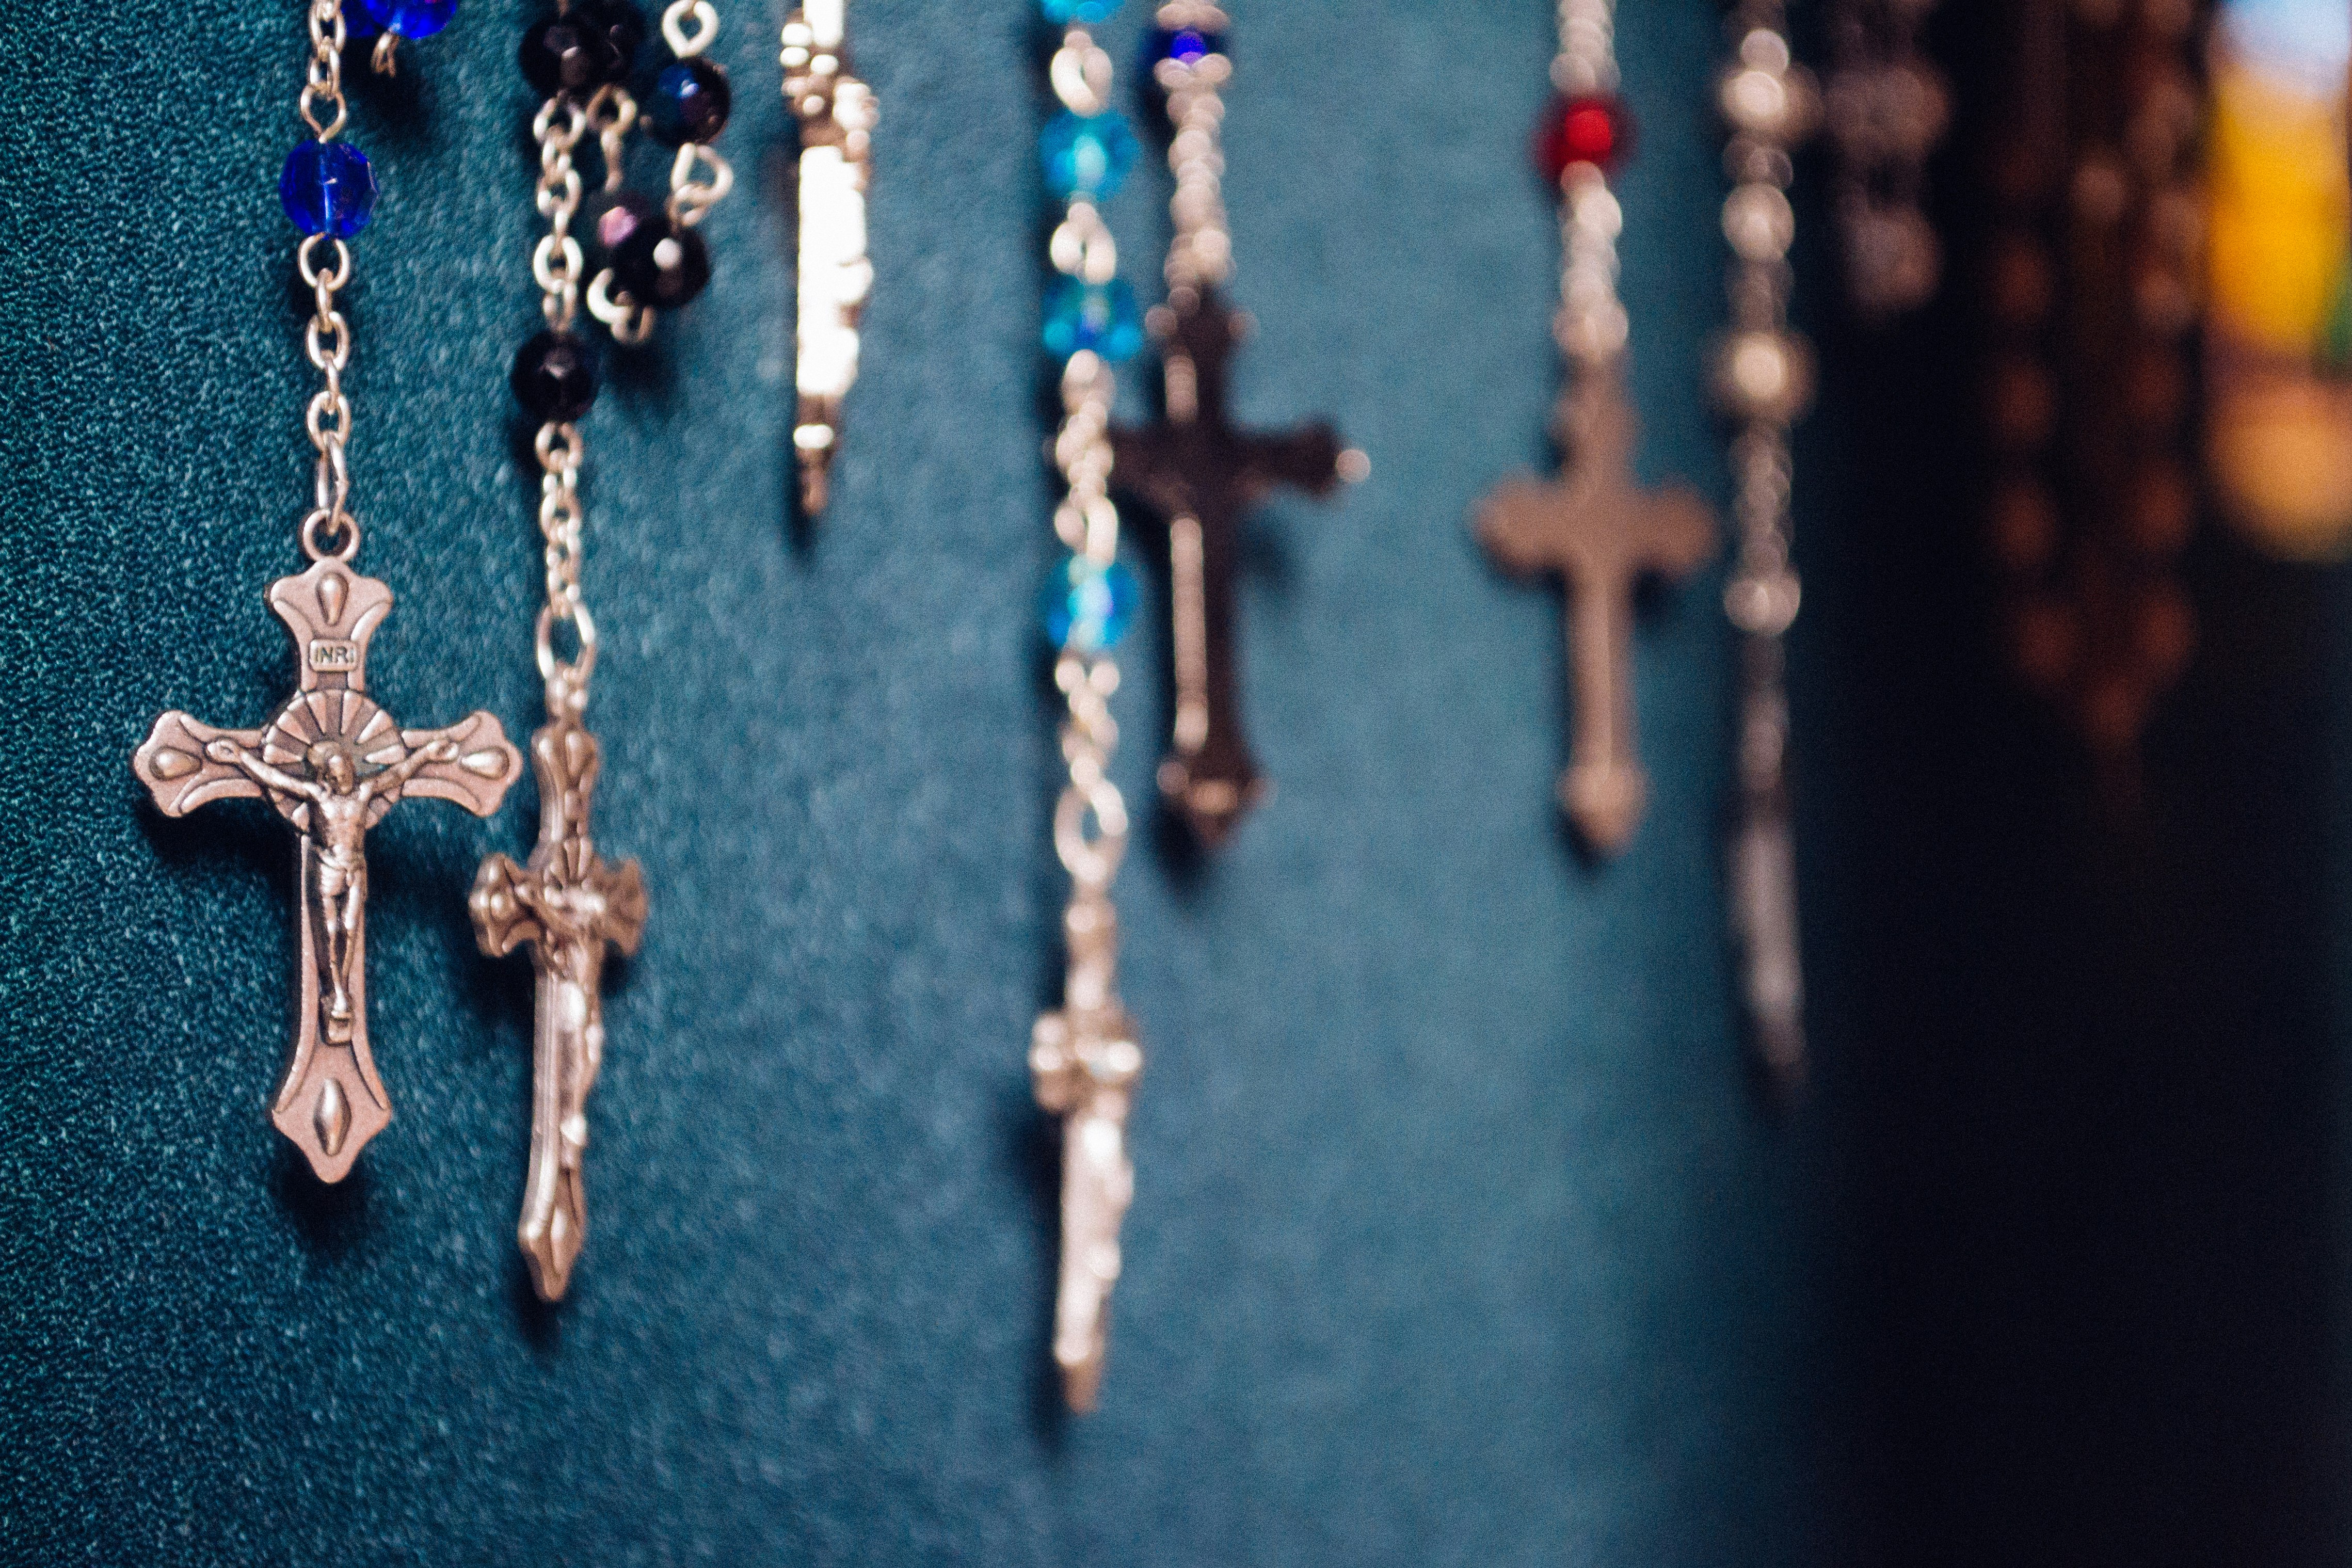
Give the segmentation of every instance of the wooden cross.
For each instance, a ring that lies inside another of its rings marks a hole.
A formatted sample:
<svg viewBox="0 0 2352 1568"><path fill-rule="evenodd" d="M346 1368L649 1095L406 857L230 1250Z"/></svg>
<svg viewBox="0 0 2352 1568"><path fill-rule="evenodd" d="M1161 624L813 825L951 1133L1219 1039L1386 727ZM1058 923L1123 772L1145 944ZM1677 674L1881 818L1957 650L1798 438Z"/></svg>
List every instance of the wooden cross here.
<svg viewBox="0 0 2352 1568"><path fill-rule="evenodd" d="M1570 462L1561 479L1548 483L1523 477L1505 481L1480 504L1476 523L1479 539L1497 563L1517 575L1556 573L1564 578L1569 603L1568 641L1575 709L1570 760L1558 787L1561 804L1593 851L1610 856L1622 847L1643 816L1646 785L1635 742L1630 666L1633 594L1640 577L1654 574L1672 582L1709 561L1717 543L1716 523L1705 502L1685 487L1647 493L1637 487L1630 468L1637 427L1616 367L1582 374L1560 400L1556 419Z"/></svg>
<svg viewBox="0 0 2352 1568"><path fill-rule="evenodd" d="M560 718L534 732L531 749L541 795L540 836L527 868L500 854L483 861L469 902L480 950L494 958L530 943L535 974L533 1115L530 1161L518 1237L540 1298L552 1302L562 1295L586 1232L582 1163L586 1141L585 1100L602 1064L601 973L607 944L634 954L641 937L647 907L639 866L632 859L614 866L596 856L589 833L590 807L601 761L595 741L574 719Z"/></svg>
<svg viewBox="0 0 2352 1568"><path fill-rule="evenodd" d="M1262 435L1235 428L1227 415L1227 359L1247 331L1243 317L1224 306L1213 289L1185 289L1151 313L1151 328L1162 345L1164 404L1160 420L1140 429L1113 428L1113 483L1129 490L1163 517L1169 527L1175 703L1172 751L1159 771L1159 784L1204 844L1214 847L1265 791L1241 727L1235 667L1235 579L1242 526L1249 511L1278 487L1293 488L1318 497L1328 495L1362 458L1344 451L1329 425L1321 422L1286 433Z"/></svg>
<svg viewBox="0 0 2352 1568"><path fill-rule="evenodd" d="M220 731L175 710L162 715L133 758L133 770L164 815L179 816L217 799L265 797L299 833L298 921L301 1001L291 1059L272 1109L273 1123L303 1152L321 1181L338 1182L392 1113L368 1046L364 967L365 836L404 795L452 800L480 816L495 811L520 771L520 758L494 716L480 710L446 730L403 731L364 691L368 643L393 604L389 588L330 558L271 584L267 599L294 638L299 689L262 730Z"/></svg>

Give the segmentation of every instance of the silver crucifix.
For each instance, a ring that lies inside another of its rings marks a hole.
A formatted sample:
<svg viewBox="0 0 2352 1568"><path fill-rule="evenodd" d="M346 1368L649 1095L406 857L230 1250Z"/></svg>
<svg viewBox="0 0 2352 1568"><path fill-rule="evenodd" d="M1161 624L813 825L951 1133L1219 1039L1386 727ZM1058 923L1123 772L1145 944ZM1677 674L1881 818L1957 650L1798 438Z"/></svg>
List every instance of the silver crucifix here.
<svg viewBox="0 0 2352 1568"><path fill-rule="evenodd" d="M321 1181L338 1182L392 1113L368 1046L364 966L365 835L404 796L445 798L483 816L495 811L520 771L520 756L494 716L478 711L446 730L403 731L364 692L367 645L394 602L389 588L331 557L270 585L268 602L293 636L298 661L298 689L264 729L224 731L174 710L161 716L133 758L133 770L165 815L179 816L218 799L265 798L299 832L299 1009L291 1060L271 1110L273 1123L302 1151Z"/></svg>
<svg viewBox="0 0 2352 1568"><path fill-rule="evenodd" d="M582 1166L586 1140L585 1100L602 1063L601 976L606 946L634 954L642 935L646 904L639 866L632 859L613 866L597 856L589 835L589 814L600 763L597 742L574 719L561 716L534 733L531 751L541 794L540 837L527 868L499 854L484 860L469 901L481 952L496 958L530 944L535 973L533 1115L530 1160L518 1239L541 1299L560 1300L584 1238L586 1224Z"/></svg>

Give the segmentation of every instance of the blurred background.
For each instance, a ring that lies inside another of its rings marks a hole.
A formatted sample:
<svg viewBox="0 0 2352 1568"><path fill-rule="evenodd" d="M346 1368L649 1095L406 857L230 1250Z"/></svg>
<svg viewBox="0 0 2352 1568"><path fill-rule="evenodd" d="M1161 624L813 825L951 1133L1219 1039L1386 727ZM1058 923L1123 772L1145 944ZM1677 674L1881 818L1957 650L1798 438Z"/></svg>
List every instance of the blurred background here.
<svg viewBox="0 0 2352 1568"><path fill-rule="evenodd" d="M1811 1067L1793 1095L1748 1067L1719 869L1732 774L1733 641L1720 567L1645 597L1635 633L1650 812L1622 857L1584 857L1559 823L1560 606L1481 555L1469 510L1500 476L1552 466L1558 228L1527 152L1554 52L1544 4L1234 6L1225 195L1257 325L1235 368L1237 414L1258 426L1328 413L1372 476L1330 510L1291 498L1259 514L1243 587L1247 721L1278 794L1213 859L1156 815L1150 773L1168 721L1166 647L1136 639L1118 780L1146 819L1121 884L1123 989L1150 1057L1131 1128L1137 1188L1100 1414L1063 1416L1048 1374L1056 1150L1023 1062L1031 1018L1058 986L1055 769L1035 585L1051 560L1041 24L1020 1L850 0L850 27L880 105L864 366L820 524L792 510L792 128L777 92L777 10L719 0L741 184L704 232L709 293L632 355L589 422L587 593L608 642L593 717L607 748L598 838L645 863L654 917L644 952L615 971L591 1116L591 1238L570 1298L533 1299L511 1246L528 1122L529 979L475 954L463 895L479 856L521 851L533 818L397 813L373 838L373 1014L397 1118L347 1184L322 1188L268 1127L289 970L290 853L260 813L159 818L126 758L157 710L263 710L289 673L261 588L299 562L292 530L310 501L292 244L275 171L299 132L299 7L133 0L101 15L22 0L0 16L0 1547L10 1562L125 1563L2305 1564L2352 1562L2352 190L2345 163L2350 16L2339 0L1793 0L1797 57L1832 107L1794 184L1796 321L1820 358L1797 447L1793 763ZM352 71L353 135L378 160L377 222L354 244L360 563L400 597L376 647L373 689L419 723L478 705L534 721L535 477L506 384L515 344L534 330L533 100L514 67L534 6L469 0L386 81ZM1724 313L1723 133L1713 109L1731 37L1716 0L1631 0L1617 20L1623 95L1641 132L1617 186L1645 480L1727 496L1725 434L1705 395ZM1150 157L1109 206L1129 276L1154 295L1170 189ZM1126 101L1147 5L1101 28Z"/></svg>

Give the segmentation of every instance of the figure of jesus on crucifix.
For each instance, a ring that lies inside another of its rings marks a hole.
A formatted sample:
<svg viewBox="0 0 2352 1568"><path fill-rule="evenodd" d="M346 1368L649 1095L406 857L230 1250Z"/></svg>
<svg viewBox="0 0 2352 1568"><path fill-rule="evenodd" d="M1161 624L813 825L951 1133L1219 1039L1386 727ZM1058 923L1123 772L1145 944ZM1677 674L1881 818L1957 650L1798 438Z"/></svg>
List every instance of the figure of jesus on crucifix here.
<svg viewBox="0 0 2352 1568"><path fill-rule="evenodd" d="M341 1044L351 1040L352 1025L350 977L353 934L362 925L367 889L364 841L375 801L395 797L397 790L426 764L457 760L457 742L446 735L364 779L357 773L350 749L338 740L320 740L309 747L304 759L311 777L298 777L279 770L226 736L208 742L204 751L211 761L236 766L267 790L309 801L313 877L309 884L325 946L323 969L329 984L322 1026L326 1039Z"/></svg>

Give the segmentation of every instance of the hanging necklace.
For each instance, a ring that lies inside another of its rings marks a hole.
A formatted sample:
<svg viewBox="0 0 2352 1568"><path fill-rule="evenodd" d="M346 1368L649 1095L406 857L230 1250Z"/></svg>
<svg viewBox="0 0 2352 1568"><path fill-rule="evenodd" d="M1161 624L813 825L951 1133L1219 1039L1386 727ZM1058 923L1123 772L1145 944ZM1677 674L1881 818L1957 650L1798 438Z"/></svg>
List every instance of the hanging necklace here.
<svg viewBox="0 0 2352 1568"><path fill-rule="evenodd" d="M2199 10L2189 0L2137 0L2100 8L2037 0L2021 9L2009 139L1994 166L1999 209L1989 270L1987 415L1996 459L1989 522L1992 549L2005 582L2011 657L2026 682L2058 709L2087 742L2110 804L2127 807L2139 791L2138 743L2160 698L2183 673L2196 644L2195 613L2175 574L2197 521L2198 482L2188 463L2202 221L2197 196Z"/></svg>
<svg viewBox="0 0 2352 1568"><path fill-rule="evenodd" d="M725 69L704 57L720 25L711 0L673 0L663 14L660 30L675 58L656 74L651 98L642 109L623 84L646 35L643 16L629 0L558 0L557 7L525 31L519 64L529 84L548 100L569 99L580 108L600 143L605 169L604 187L580 205L581 234L572 237L584 286L580 299L619 344L635 346L649 340L660 310L680 308L699 295L710 279L710 262L698 226L733 186L732 169L711 144L730 116L731 90ZM673 150L666 204L625 185L626 140L641 123L655 142ZM546 270L571 255L550 236L533 267L543 290L564 280Z"/></svg>
<svg viewBox="0 0 2352 1568"><path fill-rule="evenodd" d="M603 1057L600 979L607 946L634 953L642 935L647 901L635 861L612 865L597 855L590 835L590 814L600 767L600 747L583 721L600 638L579 586L585 511L577 483L586 447L579 426L599 390L593 352L573 331L585 259L570 226L581 205L583 184L571 155L592 124L592 105L610 126L625 113L612 106L630 61L615 47L596 74L608 79L551 92L532 121L540 154L536 202L549 224L532 256L546 329L526 342L513 363L510 385L524 411L541 422L533 447L542 471L539 522L544 542L545 599L535 626L535 653L548 718L530 741L540 801L539 840L526 867L499 853L483 860L469 900L478 946L494 958L529 945L535 975L532 1132L519 1237L537 1294L551 1302L562 1295L586 1232L583 1168L586 1100Z"/></svg>
<svg viewBox="0 0 2352 1568"><path fill-rule="evenodd" d="M1218 290L1232 277L1232 245L1221 193L1223 87L1231 76L1225 13L1207 0L1172 0L1158 8L1150 57L1171 132L1168 158L1175 186L1171 206L1173 232L1165 264L1169 298L1146 319L1162 351L1162 415L1148 427L1112 430L1114 483L1147 502L1168 526L1175 701L1171 749L1159 770L1159 785L1202 844L1213 847L1226 839L1244 812L1268 792L1247 745L1240 716L1235 604L1242 525L1252 510L1274 490L1288 487L1320 498L1370 472L1363 453L1344 449L1328 423L1269 436L1236 428L1228 413L1227 361L1248 330L1247 318L1224 303ZM1118 160L1106 157L1104 185L1114 184Z"/></svg>
<svg viewBox="0 0 2352 1568"><path fill-rule="evenodd" d="M866 245L866 204L873 130L879 116L873 92L850 70L845 38L845 0L808 0L782 26L783 96L799 121L796 354L797 408L793 436L803 517L818 517L828 500L830 466L840 441L843 405L857 374L859 348L858 325L874 277Z"/></svg>
<svg viewBox="0 0 2352 1568"><path fill-rule="evenodd" d="M164 814L178 816L217 799L264 798L299 832L299 1007L291 1060L272 1107L272 1122L302 1151L320 1180L337 1182L392 1113L368 1046L364 953L365 835L404 796L451 800L483 816L495 810L520 771L520 757L493 715L480 710L446 730L403 730L365 692L368 644L392 606L390 589L350 567L360 542L346 454L353 411L341 382L352 351L352 331L335 299L352 276L349 240L367 225L376 194L366 158L339 136L347 120L340 71L346 34L339 0L315 0L310 9L310 58L298 108L314 137L294 149L280 175L281 204L302 236L296 264L314 303L305 350L325 382L309 404L305 426L316 451L313 503L298 531L310 567L270 584L267 601L294 639L298 689L261 729L218 730L175 710L161 716L133 758L134 771Z"/></svg>
<svg viewBox="0 0 2352 1568"><path fill-rule="evenodd" d="M1498 564L1515 575L1557 574L1565 579L1575 716L1570 762L1558 788L1561 805L1591 850L1608 856L1622 848L1643 815L1646 787L1635 744L1629 660L1633 590L1645 574L1679 580L1709 560L1717 546L1716 523L1702 500L1685 487L1644 492L1630 468L1637 434L1622 381L1630 323L1616 288L1622 210L1607 179L1630 149L1633 125L1618 96L1612 0L1559 0L1559 51L1550 73L1559 94L1538 129L1538 166L1561 195L1563 245L1561 301L1554 333L1572 369L1555 412L1555 430L1568 461L1560 479L1549 482L1517 477L1499 485L1477 509L1478 537Z"/></svg>
<svg viewBox="0 0 2352 1568"><path fill-rule="evenodd" d="M1740 795L1727 866L1733 930L1740 949L1743 994L1752 1043L1766 1068L1785 1082L1801 1073L1804 1059L1803 1000L1795 868L1787 773L1789 725L1784 636L1800 608L1799 579L1792 569L1790 426L1811 399L1811 352L1789 326L1794 214L1786 193L1793 175L1790 149L1809 132L1817 116L1818 98L1807 74L1791 63L1782 0L1746 0L1735 14L1736 58L1719 80L1718 104L1731 132L1724 161L1736 184L1723 205L1722 228L1734 254L1728 281L1731 328L1716 353L1717 399L1737 428L1731 449L1739 556L1725 595L1727 613L1742 634L1737 761Z"/></svg>
<svg viewBox="0 0 2352 1568"><path fill-rule="evenodd" d="M1143 328L1133 291L1117 274L1117 248L1095 202L1106 186L1105 171L1132 162L1134 136L1108 105L1113 65L1087 29L1116 11L1118 0L1043 0L1047 19L1065 26L1048 77L1063 109L1046 126L1042 142L1049 182L1065 205L1048 246L1058 279L1047 297L1043 342L1059 370L1064 416L1051 450L1066 488L1054 524L1066 551L1045 594L1045 633L1055 652L1054 678L1067 710L1059 733L1067 778L1053 816L1054 846L1072 882L1063 923L1067 962L1063 1005L1035 1020L1029 1059L1038 1101L1064 1121L1060 1254L1053 1346L1068 1405L1082 1412L1096 1405L1107 1348L1108 1298L1120 1268L1119 1228L1134 1188L1123 1129L1143 1056L1116 989L1118 924L1109 892L1127 846L1129 821L1121 794L1106 773L1118 735L1108 704L1120 679L1112 653L1132 619L1139 590L1118 555L1119 516L1107 490L1113 460L1108 425L1116 384L1112 366L1139 350Z"/></svg>

